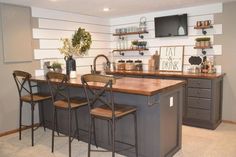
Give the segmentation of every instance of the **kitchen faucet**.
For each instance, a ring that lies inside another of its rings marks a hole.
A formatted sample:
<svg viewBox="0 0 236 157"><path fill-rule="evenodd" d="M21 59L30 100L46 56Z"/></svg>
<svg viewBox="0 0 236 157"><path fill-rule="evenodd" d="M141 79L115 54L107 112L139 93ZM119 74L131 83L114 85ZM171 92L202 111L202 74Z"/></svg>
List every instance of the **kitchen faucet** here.
<svg viewBox="0 0 236 157"><path fill-rule="evenodd" d="M106 58L108 57L102 54L100 54L98 55L94 58L93 64L93 68L91 64L91 72L92 74L96 74L97 73L96 68L96 63L97 59L101 57L105 58L107 62L106 63L106 70L107 68L110 69L110 62L108 58Z"/></svg>

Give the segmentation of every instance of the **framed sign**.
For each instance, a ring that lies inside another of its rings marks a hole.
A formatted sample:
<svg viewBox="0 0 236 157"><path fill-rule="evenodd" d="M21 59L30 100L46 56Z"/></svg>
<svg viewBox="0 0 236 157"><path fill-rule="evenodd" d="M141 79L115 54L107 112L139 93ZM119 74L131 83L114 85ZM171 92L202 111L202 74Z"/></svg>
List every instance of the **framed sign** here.
<svg viewBox="0 0 236 157"><path fill-rule="evenodd" d="M183 57L184 47L182 46L168 46L166 47L161 47L160 50L160 55L159 70L164 71L182 71L183 69Z"/></svg>

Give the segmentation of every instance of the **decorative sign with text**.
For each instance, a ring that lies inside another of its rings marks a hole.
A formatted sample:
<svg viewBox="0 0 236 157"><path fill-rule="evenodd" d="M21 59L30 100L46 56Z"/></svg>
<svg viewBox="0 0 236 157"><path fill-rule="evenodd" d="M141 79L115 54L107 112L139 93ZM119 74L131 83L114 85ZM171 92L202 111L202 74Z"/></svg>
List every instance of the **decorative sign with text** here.
<svg viewBox="0 0 236 157"><path fill-rule="evenodd" d="M164 71L182 71L183 69L183 55L184 47L182 46L170 46L168 47L161 47L160 50L160 55L159 70Z"/></svg>

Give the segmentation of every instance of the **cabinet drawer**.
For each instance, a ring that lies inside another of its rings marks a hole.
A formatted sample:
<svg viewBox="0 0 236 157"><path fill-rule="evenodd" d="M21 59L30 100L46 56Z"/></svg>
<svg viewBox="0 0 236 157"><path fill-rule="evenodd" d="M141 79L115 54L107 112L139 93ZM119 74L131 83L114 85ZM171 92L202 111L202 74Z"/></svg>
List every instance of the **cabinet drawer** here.
<svg viewBox="0 0 236 157"><path fill-rule="evenodd" d="M198 98L192 97L188 97L188 107L191 107L203 109L210 109L211 101L211 99Z"/></svg>
<svg viewBox="0 0 236 157"><path fill-rule="evenodd" d="M188 79L188 87L192 87L205 88L211 88L211 80L203 79Z"/></svg>
<svg viewBox="0 0 236 157"><path fill-rule="evenodd" d="M190 118L202 120L210 120L210 111L208 110L196 109L188 108L187 115L188 118Z"/></svg>
<svg viewBox="0 0 236 157"><path fill-rule="evenodd" d="M210 89L206 89L192 88L188 88L188 96L195 97L207 98L211 98L211 90Z"/></svg>

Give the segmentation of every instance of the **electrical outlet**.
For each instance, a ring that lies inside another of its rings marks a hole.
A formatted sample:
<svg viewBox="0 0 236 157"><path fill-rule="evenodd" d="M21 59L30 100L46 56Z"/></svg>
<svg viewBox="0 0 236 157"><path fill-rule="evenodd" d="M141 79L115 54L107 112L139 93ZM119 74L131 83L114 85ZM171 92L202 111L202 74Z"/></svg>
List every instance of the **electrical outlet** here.
<svg viewBox="0 0 236 157"><path fill-rule="evenodd" d="M170 102L169 106L172 107L173 107L174 103L173 102L173 97L170 97Z"/></svg>

